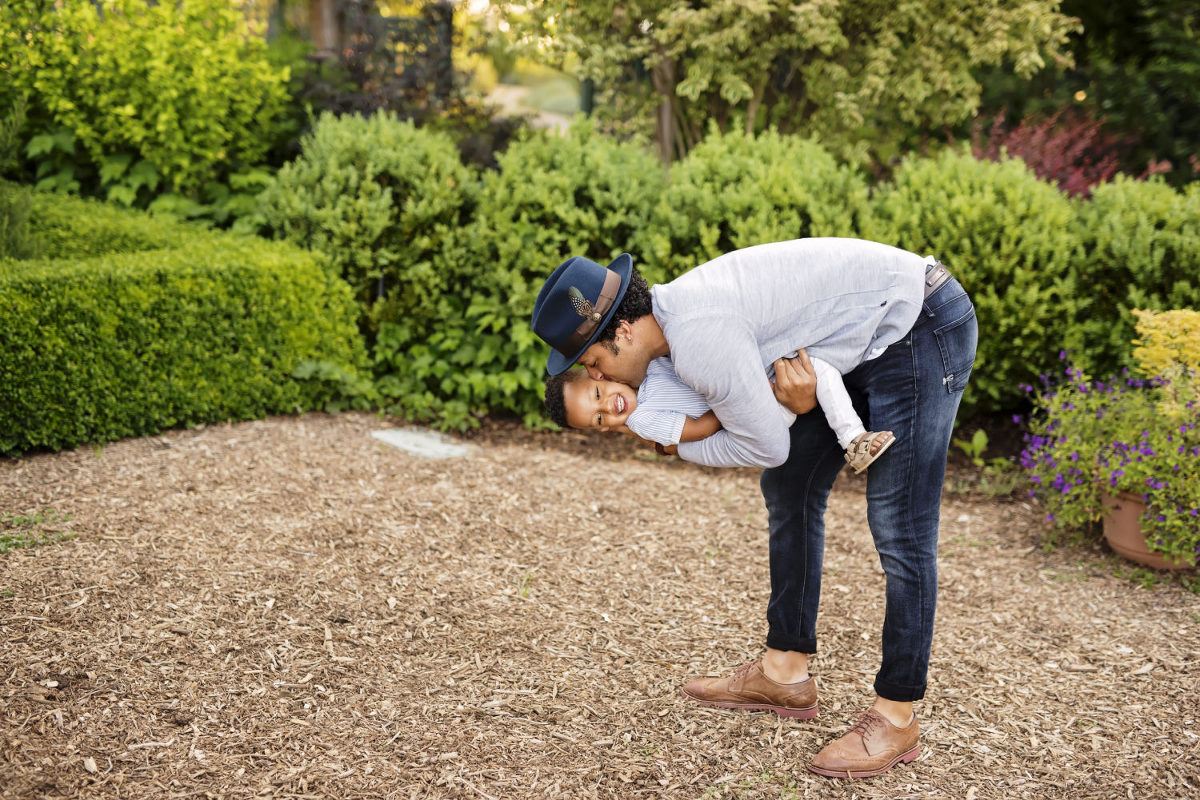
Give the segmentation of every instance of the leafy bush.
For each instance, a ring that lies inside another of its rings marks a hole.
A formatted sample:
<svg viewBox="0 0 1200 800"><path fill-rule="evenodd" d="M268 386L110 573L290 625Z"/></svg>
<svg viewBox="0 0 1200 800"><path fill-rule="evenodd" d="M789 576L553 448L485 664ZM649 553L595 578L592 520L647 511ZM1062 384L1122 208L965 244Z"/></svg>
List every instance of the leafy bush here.
<svg viewBox="0 0 1200 800"><path fill-rule="evenodd" d="M757 244L813 236L855 236L869 204L866 182L860 175L835 161L819 144L811 140L769 132L755 137L740 133L721 134L715 130L670 172L669 184L656 208L654 219L641 236L652 282L670 279L725 252Z"/></svg>
<svg viewBox="0 0 1200 800"><path fill-rule="evenodd" d="M1071 354L1074 361L1087 372L1106 375L1127 364L1128 343L1135 333L1135 321L1131 311L1137 309L1200 308L1200 186L1193 184L1183 191L1176 191L1159 180L1136 181L1120 176L1111 183L1096 188L1090 201L1081 206L1077 235L1083 244L1084 256L1078 266L1087 288L1079 297L1080 313L1073 322L1078 340L1087 344Z"/></svg>
<svg viewBox="0 0 1200 800"><path fill-rule="evenodd" d="M375 351L380 391L397 412L416 418L436 417L453 428L477 423L474 414L504 412L524 415L528 424L541 424L540 401L547 348L531 331L529 320L536 294L553 267L572 255L584 255L603 263L627 249L637 254L636 236L648 226L652 205L663 188L662 165L641 145L617 142L598 134L588 121L579 121L564 135L534 133L513 144L499 159L499 171L485 175L474 221L451 240L437 261L439 273L462 275L461 291L440 296L429 328L406 319L381 328Z"/></svg>
<svg viewBox="0 0 1200 800"><path fill-rule="evenodd" d="M31 258L40 255L41 249L31 236L29 225L33 205L32 198L33 193L29 188L17 186L0 180L0 254L15 259Z"/></svg>
<svg viewBox="0 0 1200 800"><path fill-rule="evenodd" d="M164 190L195 200L212 193L212 187L262 162L276 139L287 99L287 72L270 67L261 38L250 34L242 11L226 0L190 0L185 3L149 3L144 0L51 3L44 0L12 0L0 5L0 59L8 79L0 85L0 108L25 95L30 101L25 156L36 165L39 188L102 194L124 205L144 204Z"/></svg>
<svg viewBox="0 0 1200 800"><path fill-rule="evenodd" d="M48 259L80 259L116 253L130 253L177 247L195 239L197 228L171 220L128 211L109 204L41 192L31 192L30 197L30 218L27 228L30 240L36 247L38 256Z"/></svg>
<svg viewBox="0 0 1200 800"><path fill-rule="evenodd" d="M0 254L18 258L35 257L38 249L31 243L28 228L28 223L32 207L32 203L29 190L0 180ZM18 140L26 119L27 103L25 97L19 97L14 104L0 120L0 175L10 170L17 161Z"/></svg>
<svg viewBox="0 0 1200 800"><path fill-rule="evenodd" d="M1134 311L1138 336L1134 341L1132 356L1144 375L1151 377L1163 377L1173 381L1186 377L1200 369L1200 312L1192 309L1181 309L1153 312L1138 309Z"/></svg>
<svg viewBox="0 0 1200 800"><path fill-rule="evenodd" d="M875 216L864 231L865 237L940 258L971 294L979 317L980 343L972 380L963 401L965 410L994 411L1017 408L1025 401L1019 386L1053 370L1056 354L1065 347L1074 350L1084 343L1082 332L1069 326L1078 318L1091 287L1079 284L1073 264L1079 255L1073 204L1053 186L1036 178L1023 163L1015 159L996 163L976 160L969 155L948 152L935 159L910 158L903 162L891 183L880 187L874 203Z"/></svg>
<svg viewBox="0 0 1200 800"><path fill-rule="evenodd" d="M344 284L330 278L315 257L292 247L226 235L197 233L186 239L172 239L173 248L57 260L0 261L0 326L5 332L0 349L0 454L12 455L38 448L62 448L212 421L254 418L324 405L327 398L319 381L306 380L302 369L308 362L329 362L350 373L365 365L365 353L354 326L355 308ZM87 248L60 244L60 252L82 252Z"/></svg>
<svg viewBox="0 0 1200 800"><path fill-rule="evenodd" d="M1087 197L1094 186L1112 178L1119 168L1119 150L1128 143L1104 131L1101 121L1072 116L1064 118L1062 111L1041 120L1024 119L1015 128L1006 128L1003 114L996 114L984 145L978 126L973 133L973 152L976 157L998 161L1006 156L1022 159L1038 177L1052 182L1069 195Z"/></svg>
<svg viewBox="0 0 1200 800"><path fill-rule="evenodd" d="M1200 38L1196 33L1200 20L1200 6L1192 0L1140 0L1118 3L1098 3L1091 0L1062 0L1060 13L1080 19L1081 29L1071 37L1070 48L1074 63L1050 64L1030 81L1019 78L1004 68L983 68L977 72L983 88L980 110L983 117L1004 109L1011 124L1029 115L1041 116L1069 106L1096 118L1103 117L1106 129L1121 138L1120 171L1133 175L1162 171L1167 181L1178 187L1195 180L1200 174L1200 87L1196 70L1200 60Z"/></svg>
<svg viewBox="0 0 1200 800"><path fill-rule="evenodd" d="M405 321L423 330L435 318L439 297L458 290L457 278L433 262L446 246L449 234L469 216L477 190L472 173L460 163L453 143L446 135L425 131L382 112L370 117L322 115L312 133L303 139L301 156L282 168L260 197L262 219L270 234L325 254L333 272L348 282L374 327L385 321Z"/></svg>

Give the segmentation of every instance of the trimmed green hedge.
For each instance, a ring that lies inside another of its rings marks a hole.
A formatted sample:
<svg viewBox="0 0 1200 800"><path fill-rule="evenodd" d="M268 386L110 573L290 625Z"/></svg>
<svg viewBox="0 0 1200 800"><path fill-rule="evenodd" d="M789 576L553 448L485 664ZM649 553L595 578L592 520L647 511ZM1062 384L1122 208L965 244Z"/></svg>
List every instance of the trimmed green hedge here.
<svg viewBox="0 0 1200 800"><path fill-rule="evenodd" d="M134 213L113 228L137 233L121 242L170 240L172 249L117 253L87 258L0 262L0 454L13 455L39 448L59 449L131 436L153 434L172 427L293 412L320 404L329 389L320 381L295 378L297 370L315 363L334 365L347 376L365 364L365 352L354 322L357 312L346 284L329 277L318 259L302 250L260 240L200 232L187 234ZM111 212L103 206L59 197L54 200L74 208L84 237L93 233L92 220ZM59 252L83 249L66 224L52 228L62 234Z"/></svg>
<svg viewBox="0 0 1200 800"><path fill-rule="evenodd" d="M31 212L28 223L28 234L39 246L39 257L47 259L84 259L113 253L131 253L179 247L195 238L196 229L182 223L130 212L112 205L56 194L33 191Z"/></svg>

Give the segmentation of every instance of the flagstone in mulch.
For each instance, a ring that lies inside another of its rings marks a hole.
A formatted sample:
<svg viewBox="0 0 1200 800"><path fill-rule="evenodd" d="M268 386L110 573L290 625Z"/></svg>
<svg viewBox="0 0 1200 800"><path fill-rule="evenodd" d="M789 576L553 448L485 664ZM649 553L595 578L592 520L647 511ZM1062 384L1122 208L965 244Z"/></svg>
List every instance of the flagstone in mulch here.
<svg viewBox="0 0 1200 800"><path fill-rule="evenodd" d="M676 693L690 676L723 674L760 653L768 588L765 517L754 471L701 469L597 437L494 429L473 439L469 457L432 460L414 456L371 438L397 423L360 413L215 426L70 452L0 462L0 512L27 516L49 508L71 540L0 555L0 798L538 798L1137 798L1179 798L1200 795L1200 598L1171 583L1148 589L1113 575L1114 558L1100 551L1036 549L1040 512L1020 501L948 494L943 505L940 605L928 696L919 706L924 749L919 759L874 780L843 782L811 775L803 765L868 703L878 654L884 580L866 528L863 483L844 477L830 499L817 672L822 714L810 722L695 707Z"/></svg>

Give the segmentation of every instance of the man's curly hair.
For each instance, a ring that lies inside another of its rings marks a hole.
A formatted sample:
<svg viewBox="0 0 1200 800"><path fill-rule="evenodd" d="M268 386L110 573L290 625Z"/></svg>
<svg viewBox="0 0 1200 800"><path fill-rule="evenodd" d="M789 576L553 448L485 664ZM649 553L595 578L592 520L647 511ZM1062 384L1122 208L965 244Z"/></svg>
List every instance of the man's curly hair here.
<svg viewBox="0 0 1200 800"><path fill-rule="evenodd" d="M652 301L650 293L650 288L646 280L634 269L631 274L631 278L625 293L612 316L596 341L605 344L612 350L617 328L622 319L631 322L652 313Z"/></svg>
<svg viewBox="0 0 1200 800"><path fill-rule="evenodd" d="M558 375L548 375L545 380L545 398L544 403L548 416L559 426L565 428L571 427L567 420L567 413L565 404L564 387L569 382L585 379L587 375L585 370L572 368Z"/></svg>

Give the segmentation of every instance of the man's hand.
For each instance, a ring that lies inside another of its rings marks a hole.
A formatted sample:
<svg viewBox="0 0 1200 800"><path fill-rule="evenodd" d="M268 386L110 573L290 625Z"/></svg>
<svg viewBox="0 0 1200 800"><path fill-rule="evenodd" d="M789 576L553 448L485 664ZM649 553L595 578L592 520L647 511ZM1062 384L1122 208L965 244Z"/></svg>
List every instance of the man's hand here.
<svg viewBox="0 0 1200 800"><path fill-rule="evenodd" d="M771 385L776 399L793 413L800 414L806 413L816 407L816 378L815 371L805 350L799 350L797 358L781 358L774 361L775 378Z"/></svg>

